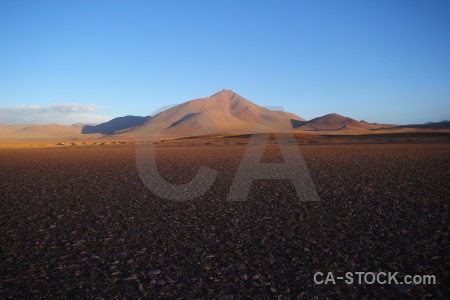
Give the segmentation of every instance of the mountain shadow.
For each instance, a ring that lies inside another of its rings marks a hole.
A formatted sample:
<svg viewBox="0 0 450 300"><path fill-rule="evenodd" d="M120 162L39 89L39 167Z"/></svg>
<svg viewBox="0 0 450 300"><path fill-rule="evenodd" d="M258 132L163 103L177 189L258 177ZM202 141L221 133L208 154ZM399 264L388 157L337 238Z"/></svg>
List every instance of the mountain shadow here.
<svg viewBox="0 0 450 300"><path fill-rule="evenodd" d="M290 121L292 125L293 128L297 128L302 126L306 124L309 121L299 121L301 120L290 119Z"/></svg>
<svg viewBox="0 0 450 300"><path fill-rule="evenodd" d="M89 134L98 133L111 135L119 131L138 126L144 124L147 120L151 118L150 116L146 117L136 116L127 116L123 117L118 117L111 120L110 121L93 126L91 125L87 125L82 128L82 134Z"/></svg>
<svg viewBox="0 0 450 300"><path fill-rule="evenodd" d="M187 120L199 114L197 113L192 113L188 114L183 117L177 121L172 123L169 127L169 128L172 127L176 126L182 122Z"/></svg>

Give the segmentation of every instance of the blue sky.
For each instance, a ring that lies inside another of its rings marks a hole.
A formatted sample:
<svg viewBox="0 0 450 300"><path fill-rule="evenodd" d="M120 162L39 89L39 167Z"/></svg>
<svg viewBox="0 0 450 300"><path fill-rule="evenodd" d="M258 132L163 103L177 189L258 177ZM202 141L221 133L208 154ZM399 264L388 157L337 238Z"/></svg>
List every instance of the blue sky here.
<svg viewBox="0 0 450 300"><path fill-rule="evenodd" d="M346 1L198 1L105 1L11 1L0 1L0 120L9 123L49 123L98 122L123 115L148 115L160 107L210 95L222 89L230 89L260 105L281 105L286 110L308 119L334 112L360 120L375 122L405 124L450 119L450 1Z"/></svg>

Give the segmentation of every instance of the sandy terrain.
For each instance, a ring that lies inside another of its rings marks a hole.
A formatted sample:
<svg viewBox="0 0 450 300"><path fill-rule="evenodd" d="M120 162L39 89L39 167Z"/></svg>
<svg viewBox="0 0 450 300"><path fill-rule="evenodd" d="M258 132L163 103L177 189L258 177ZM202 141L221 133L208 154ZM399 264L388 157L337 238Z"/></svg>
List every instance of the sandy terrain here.
<svg viewBox="0 0 450 300"><path fill-rule="evenodd" d="M157 162L161 175L172 183L183 183L192 179L201 164L216 169L219 174L211 190L193 201L175 202L159 199L146 189L137 175L134 146L112 145L105 147L70 147L39 149L0 149L0 222L0 298L23 298L120 299L124 298L217 299L272 299L381 298L402 296L396 287L388 285L348 285L342 282L335 285L314 285L313 276L316 271L341 273L361 271L397 271L401 274L436 274L438 285L417 285L408 292L408 296L419 297L444 298L450 296L449 215L450 192L449 179L450 143L418 144L304 145L300 147L321 200L317 202L299 202L290 181L260 180L254 182L247 202L226 202L226 196L245 149L243 145L188 144L185 139L177 145L161 143L157 149ZM267 146L263 162L282 162L278 146Z"/></svg>
<svg viewBox="0 0 450 300"><path fill-rule="evenodd" d="M420 132L406 131L402 130L398 132L387 132L379 131L363 134L356 132L345 131L345 133L333 131L324 131L319 134L312 132L299 132L293 134L299 144L384 144L388 143L393 144L405 143L409 144L416 143L450 143L450 132L437 130ZM107 136L100 138L87 138L73 139L55 138L49 139L21 141L21 140L0 140L0 149L37 148L75 148L120 146L150 144L155 142L154 140L124 139L120 139L116 136ZM240 145L248 143L250 134L244 134L236 135L232 134L222 135L215 135L198 136L181 138L176 139L172 138L167 139L161 138L155 141L159 145L181 145L185 146L212 145ZM271 135L271 142L275 143L273 135ZM287 135L284 133L279 133L282 137Z"/></svg>

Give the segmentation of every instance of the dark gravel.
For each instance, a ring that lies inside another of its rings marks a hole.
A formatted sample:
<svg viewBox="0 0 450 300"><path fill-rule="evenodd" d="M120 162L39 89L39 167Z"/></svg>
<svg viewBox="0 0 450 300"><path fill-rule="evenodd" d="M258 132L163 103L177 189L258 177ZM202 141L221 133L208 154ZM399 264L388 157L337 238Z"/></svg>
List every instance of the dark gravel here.
<svg viewBox="0 0 450 300"><path fill-rule="evenodd" d="M391 298L395 297L450 298L449 220L450 186L450 144L412 144L408 145L304 145L301 149L320 197L321 202L299 202L290 180L256 180L246 202L226 202L226 196L246 146L236 146L160 147L157 156L160 173L171 182L182 183L192 179L201 164L218 170L219 174L210 191L193 201L175 202L158 199L140 182L135 163L135 150L132 146L116 147L0 150L0 298L62 298L81 299L88 298L253 299ZM399 272L399 278L406 274L436 274L437 285L402 286L357 284L314 285L313 274L318 271L342 276L346 272L369 271ZM277 147L270 146L263 160L276 163L281 160Z"/></svg>

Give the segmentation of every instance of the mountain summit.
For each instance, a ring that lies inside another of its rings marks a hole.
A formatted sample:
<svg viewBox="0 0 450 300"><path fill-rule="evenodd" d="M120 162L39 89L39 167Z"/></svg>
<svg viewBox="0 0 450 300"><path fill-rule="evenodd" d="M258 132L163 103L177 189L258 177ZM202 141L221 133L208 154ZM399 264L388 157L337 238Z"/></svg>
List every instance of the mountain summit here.
<svg viewBox="0 0 450 300"><path fill-rule="evenodd" d="M304 121L303 119L293 114L280 111L272 111L257 105L234 92L230 90L222 90L209 97L192 100L181 104L160 113L156 115L140 126L123 134L125 135L145 138L146 136L150 138L157 137L178 137L195 136L213 134L233 134L252 133L256 125L259 132L278 132L292 130L291 120Z"/></svg>

